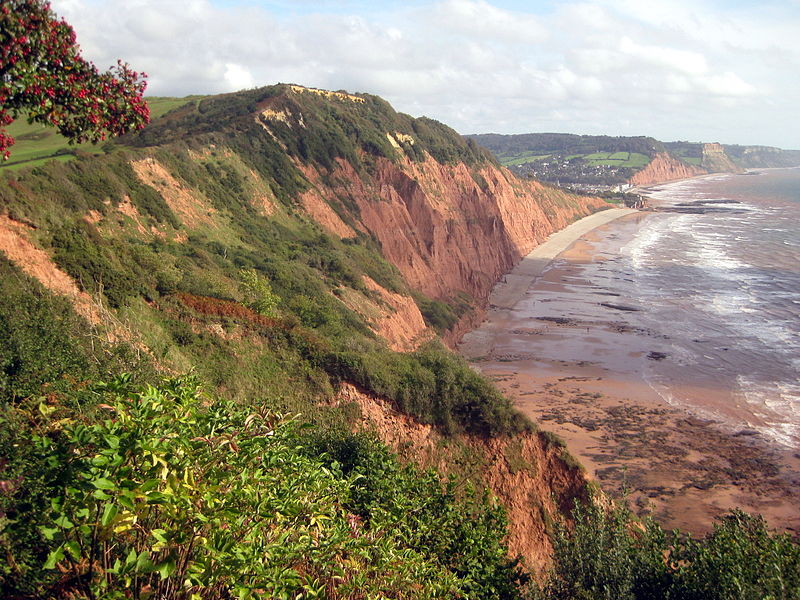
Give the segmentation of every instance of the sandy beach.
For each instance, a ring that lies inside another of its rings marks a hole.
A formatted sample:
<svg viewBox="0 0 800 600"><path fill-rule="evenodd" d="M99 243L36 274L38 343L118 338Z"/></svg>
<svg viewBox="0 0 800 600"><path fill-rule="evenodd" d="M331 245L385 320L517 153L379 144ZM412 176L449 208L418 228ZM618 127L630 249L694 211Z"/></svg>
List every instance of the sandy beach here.
<svg viewBox="0 0 800 600"><path fill-rule="evenodd" d="M557 433L608 493L620 497L626 489L631 506L641 514L652 514L665 528L677 527L697 534L709 531L715 517L736 508L763 514L772 527L800 533L800 454L772 447L754 431L744 428L732 431L702 413L668 403L641 376L648 363L664 359L667 342L641 324L640 308L586 280L587 267L610 278L628 277L616 262L615 255L649 214L619 208L616 213L594 215L563 231L552 245L543 244L496 288L483 326L465 336L459 348L462 354L511 397L525 414L545 429ZM680 379L681 393L700 399L700 404L722 410L736 410L725 390L688 376Z"/></svg>

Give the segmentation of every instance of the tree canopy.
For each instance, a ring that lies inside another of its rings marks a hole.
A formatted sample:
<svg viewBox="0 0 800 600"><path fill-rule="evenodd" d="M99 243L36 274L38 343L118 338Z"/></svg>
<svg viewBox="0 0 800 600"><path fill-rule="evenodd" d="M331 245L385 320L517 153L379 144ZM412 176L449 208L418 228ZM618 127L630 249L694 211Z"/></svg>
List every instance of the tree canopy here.
<svg viewBox="0 0 800 600"><path fill-rule="evenodd" d="M0 152L6 160L14 140L4 128L24 113L29 121L52 125L73 142L95 142L141 128L149 121L149 108L142 96L146 86L146 74L134 71L121 61L108 71L100 73L94 64L82 58L73 27L53 13L48 2L40 0L0 0Z"/></svg>

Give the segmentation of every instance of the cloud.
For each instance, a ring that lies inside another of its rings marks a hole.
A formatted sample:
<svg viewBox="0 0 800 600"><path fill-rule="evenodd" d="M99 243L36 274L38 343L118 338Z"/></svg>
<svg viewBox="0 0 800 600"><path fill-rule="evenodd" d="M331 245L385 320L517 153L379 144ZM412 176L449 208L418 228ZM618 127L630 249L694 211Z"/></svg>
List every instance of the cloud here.
<svg viewBox="0 0 800 600"><path fill-rule="evenodd" d="M531 15L517 13L499 8L483 0L445 0L435 5L432 12L434 18L443 30L476 37L484 41L489 40L498 41L508 44L518 43L527 44L536 44L549 39L549 32L539 19Z"/></svg>
<svg viewBox="0 0 800 600"><path fill-rule="evenodd" d="M434 117L464 132L497 131L506 133L550 130L621 135L653 135L662 139L712 139L791 146L800 146L800 126L794 116L800 97L800 81L792 75L800 70L800 16L789 4L778 2L721 10L719 0L583 0L548 4L513 2L506 0L443 0L373 3L357 1L303 2L229 2L215 0L53 0L54 9L74 25L86 55L101 67L111 66L120 57L150 74L149 94L166 95L225 92L283 81L327 88L369 92L383 96L401 111Z"/></svg>

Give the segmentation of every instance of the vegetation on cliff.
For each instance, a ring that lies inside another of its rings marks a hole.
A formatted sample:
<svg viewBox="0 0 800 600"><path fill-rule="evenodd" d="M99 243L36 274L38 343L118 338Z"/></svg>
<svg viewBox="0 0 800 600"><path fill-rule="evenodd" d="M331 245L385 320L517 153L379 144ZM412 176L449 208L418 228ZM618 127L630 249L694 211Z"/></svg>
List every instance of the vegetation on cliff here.
<svg viewBox="0 0 800 600"><path fill-rule="evenodd" d="M394 352L376 335L368 318L341 298L384 306L374 287L409 296L409 286L372 237L361 233L345 239L329 234L307 216L296 197L311 186L302 166L328 169L337 160L351 161L366 178L376 158L481 163L492 159L439 123L397 115L381 100L370 97L351 107L279 87L204 101L195 99L171 113L138 138L105 148L104 154L8 171L0 184L0 245L14 260L0 257L0 542L5 559L0 578L3 597L122 597L131 588L138 597L517 597L523 575L504 547L505 513L482 489L403 466L369 435L351 433L350 407L328 408L340 381L353 382L446 433L509 434L530 427L505 398L438 342L431 340L406 355ZM248 109L271 98L303 111L304 136L272 125L269 133ZM462 308L414 291L414 297L438 327L446 327ZM345 219L356 224L357 209L330 199ZM51 274L72 282L73 291L52 288ZM162 382L162 374L190 372L193 377Z"/></svg>
<svg viewBox="0 0 800 600"><path fill-rule="evenodd" d="M505 532L504 512L483 494L465 488L456 493L454 481L442 482L437 474L399 465L386 449L367 436L331 426L310 433L297 419L272 412L268 402L248 403L216 399L203 394L192 377L167 380L154 387L133 384L129 375L85 386L74 393L4 405L0 414L0 450L4 458L3 493L0 497L0 538L7 561L0 568L0 589L5 597L129 598L221 598L516 597L523 574L500 543Z"/></svg>
<svg viewBox="0 0 800 600"><path fill-rule="evenodd" d="M724 600L762 598L789 600L800 598L800 545L788 534L771 534L763 519L738 511L722 516L708 535L701 539L693 539L676 531L666 532L651 519L640 524L622 504L610 510L596 504L576 507L573 527L558 526L555 538L554 566L545 581L535 589L533 596L540 600L598 600L612 598L620 600L672 599L679 600Z"/></svg>

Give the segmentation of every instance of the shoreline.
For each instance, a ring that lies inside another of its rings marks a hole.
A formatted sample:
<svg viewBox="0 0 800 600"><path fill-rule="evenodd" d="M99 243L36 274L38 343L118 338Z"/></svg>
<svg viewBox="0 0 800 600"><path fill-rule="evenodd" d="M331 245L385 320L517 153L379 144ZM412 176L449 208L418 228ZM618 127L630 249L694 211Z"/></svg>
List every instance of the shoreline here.
<svg viewBox="0 0 800 600"><path fill-rule="evenodd" d="M565 439L567 446L609 494L618 497L628 488L628 499L637 513L651 513L665 528L677 527L697 535L710 531L714 517L736 508L763 514L771 526L800 534L800 455L771 448L749 430L726 431L717 422L669 403L643 379L643 372L649 360L657 360L664 341L637 325L635 307L623 305L624 300L606 296L582 276L590 268L608 273L608 277L625 277L614 264L614 252L632 237L649 212L631 211L610 222L597 224L576 235L533 276L521 294L522 278L533 272L524 268L494 290L484 324L465 336L457 349L511 398L525 415ZM701 398L710 406L728 402L723 391L681 382L681 392Z"/></svg>

